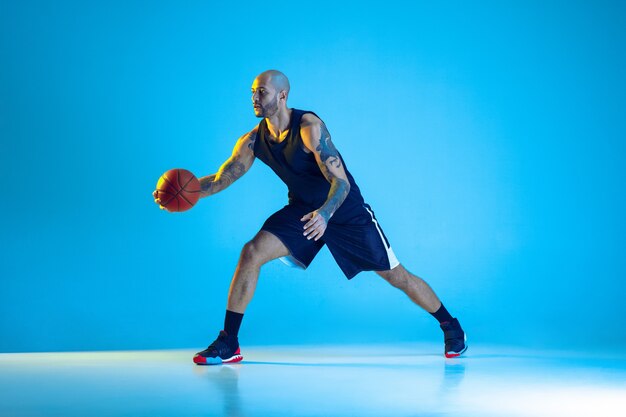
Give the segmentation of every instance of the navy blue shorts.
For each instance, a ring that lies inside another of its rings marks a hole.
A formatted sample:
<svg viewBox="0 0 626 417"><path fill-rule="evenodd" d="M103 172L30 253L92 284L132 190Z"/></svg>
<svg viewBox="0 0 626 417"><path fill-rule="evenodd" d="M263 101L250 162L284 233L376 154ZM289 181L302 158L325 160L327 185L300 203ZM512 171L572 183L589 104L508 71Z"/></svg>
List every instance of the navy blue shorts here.
<svg viewBox="0 0 626 417"><path fill-rule="evenodd" d="M349 280L362 271L383 271L395 268L399 263L371 209L366 203L363 207L363 213L355 216L346 222L337 222L331 219L323 236L317 241L308 239L303 235L305 221L299 220L305 215L313 211L310 207L297 204L289 204L269 217L264 224L261 229L275 235L287 248L290 252L288 259L281 259L289 264L294 264L304 269L308 267L322 247L326 244L336 262Z"/></svg>

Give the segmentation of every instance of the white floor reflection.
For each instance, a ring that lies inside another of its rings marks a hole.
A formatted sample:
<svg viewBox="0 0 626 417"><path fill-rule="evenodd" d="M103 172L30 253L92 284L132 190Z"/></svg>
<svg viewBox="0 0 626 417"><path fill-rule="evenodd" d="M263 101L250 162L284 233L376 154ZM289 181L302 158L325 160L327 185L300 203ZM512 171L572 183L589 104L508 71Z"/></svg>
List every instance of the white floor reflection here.
<svg viewBox="0 0 626 417"><path fill-rule="evenodd" d="M508 353L506 349L471 346L467 357L448 361L439 352L441 346L421 345L392 346L297 347L249 348L244 350L245 362L229 366L199 367L190 362L195 350L111 352L0 354L0 417L43 416L217 416L240 417L265 416L468 416L626 416L626 356L610 357L591 354L563 354L523 351Z"/></svg>

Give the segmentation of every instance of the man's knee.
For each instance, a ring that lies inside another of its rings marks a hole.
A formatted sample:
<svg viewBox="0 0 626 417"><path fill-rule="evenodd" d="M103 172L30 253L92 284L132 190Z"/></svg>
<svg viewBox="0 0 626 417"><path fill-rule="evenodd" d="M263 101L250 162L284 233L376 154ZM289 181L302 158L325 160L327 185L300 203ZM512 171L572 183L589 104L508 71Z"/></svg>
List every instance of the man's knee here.
<svg viewBox="0 0 626 417"><path fill-rule="evenodd" d="M258 267L262 266L267 260L264 254L262 245L254 239L245 244L242 249L240 259L241 262L246 264L246 265Z"/></svg>
<svg viewBox="0 0 626 417"><path fill-rule="evenodd" d="M258 263L258 251L257 244L252 240L244 245L241 252L240 259L241 263L249 264L253 265Z"/></svg>

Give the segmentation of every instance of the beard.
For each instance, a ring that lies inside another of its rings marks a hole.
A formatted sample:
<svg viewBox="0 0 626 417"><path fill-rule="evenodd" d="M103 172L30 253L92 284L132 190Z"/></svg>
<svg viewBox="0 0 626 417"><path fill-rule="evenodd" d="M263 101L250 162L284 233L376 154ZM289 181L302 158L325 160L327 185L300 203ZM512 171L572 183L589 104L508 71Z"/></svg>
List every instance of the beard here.
<svg viewBox="0 0 626 417"><path fill-rule="evenodd" d="M260 105L260 111L256 116L256 117L261 118L265 118L274 116L278 111L278 94L276 94L273 99L271 99L269 103L266 105Z"/></svg>

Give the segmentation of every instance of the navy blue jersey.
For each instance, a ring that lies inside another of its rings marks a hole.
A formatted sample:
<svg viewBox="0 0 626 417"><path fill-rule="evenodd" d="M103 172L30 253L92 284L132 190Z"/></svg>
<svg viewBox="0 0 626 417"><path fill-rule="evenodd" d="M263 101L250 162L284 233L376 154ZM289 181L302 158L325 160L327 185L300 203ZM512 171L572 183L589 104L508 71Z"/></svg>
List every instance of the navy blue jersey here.
<svg viewBox="0 0 626 417"><path fill-rule="evenodd" d="M308 206L312 211L320 208L327 199L330 188L330 184L322 173L312 152L305 148L300 133L301 120L303 115L315 112L292 109L290 124L287 137L282 142L276 142L271 139L265 118L260 122L254 147L254 155L272 169L288 187L288 194L289 204ZM370 217L364 207L364 201L360 191L340 154L340 158L350 184L350 190L348 196L332 217L331 221L341 223L352 221L359 217L370 219Z"/></svg>

